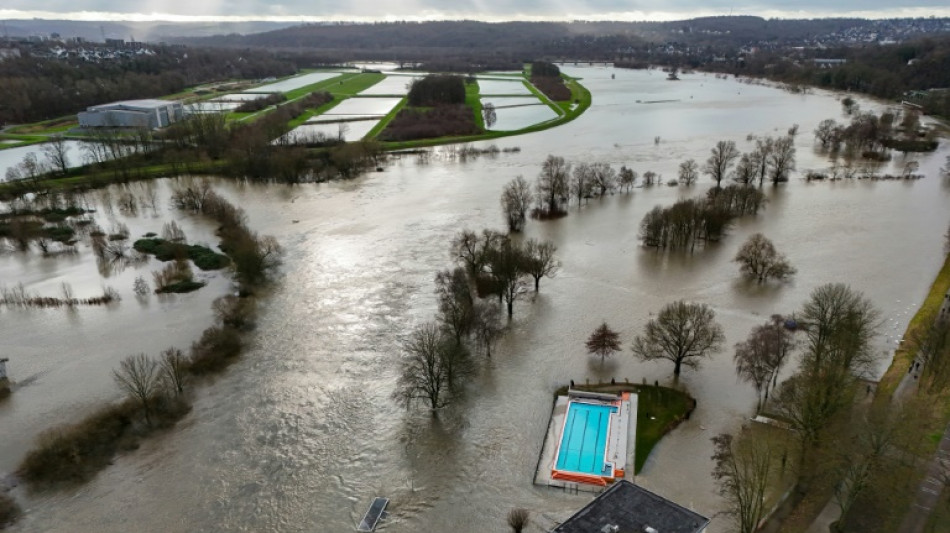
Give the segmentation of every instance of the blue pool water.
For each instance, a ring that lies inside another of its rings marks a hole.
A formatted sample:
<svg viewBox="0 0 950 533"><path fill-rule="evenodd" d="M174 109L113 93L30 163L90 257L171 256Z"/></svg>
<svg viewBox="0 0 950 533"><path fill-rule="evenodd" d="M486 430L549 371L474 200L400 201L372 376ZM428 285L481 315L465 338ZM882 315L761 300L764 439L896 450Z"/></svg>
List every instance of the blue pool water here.
<svg viewBox="0 0 950 533"><path fill-rule="evenodd" d="M556 467L557 470L571 471L594 475L610 475L609 471L605 473L604 459L607 440L610 414L617 411L617 407L611 406L571 402L568 408L567 417L561 440Z"/></svg>

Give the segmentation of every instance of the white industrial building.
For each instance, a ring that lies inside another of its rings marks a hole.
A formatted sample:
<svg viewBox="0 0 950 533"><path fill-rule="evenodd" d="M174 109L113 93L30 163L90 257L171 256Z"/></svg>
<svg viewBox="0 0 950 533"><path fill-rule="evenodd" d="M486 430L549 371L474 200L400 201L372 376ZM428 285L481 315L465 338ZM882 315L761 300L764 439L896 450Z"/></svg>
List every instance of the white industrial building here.
<svg viewBox="0 0 950 533"><path fill-rule="evenodd" d="M116 128L144 128L153 129L165 127L182 119L184 113L182 103L178 101L151 99L142 99L117 102L89 107L86 111L78 114L79 125L83 128L97 128L101 127Z"/></svg>

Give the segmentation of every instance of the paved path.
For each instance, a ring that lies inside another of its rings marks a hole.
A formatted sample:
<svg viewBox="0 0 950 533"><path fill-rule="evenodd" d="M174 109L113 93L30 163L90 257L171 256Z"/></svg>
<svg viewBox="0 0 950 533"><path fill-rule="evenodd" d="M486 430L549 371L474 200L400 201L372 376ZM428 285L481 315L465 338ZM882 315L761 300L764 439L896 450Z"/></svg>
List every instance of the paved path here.
<svg viewBox="0 0 950 533"><path fill-rule="evenodd" d="M927 468L926 474L918 489L915 501L907 513L897 533L922 533L929 518L932 509L939 504L940 497L948 474L950 474L950 436L950 425L948 425L939 444L938 449Z"/></svg>

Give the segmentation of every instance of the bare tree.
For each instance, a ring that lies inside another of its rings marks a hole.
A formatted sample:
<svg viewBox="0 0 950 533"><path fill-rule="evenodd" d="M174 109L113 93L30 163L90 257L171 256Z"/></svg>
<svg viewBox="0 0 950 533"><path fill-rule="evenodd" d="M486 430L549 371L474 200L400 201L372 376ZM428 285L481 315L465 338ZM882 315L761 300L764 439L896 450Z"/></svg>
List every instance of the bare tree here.
<svg viewBox="0 0 950 533"><path fill-rule="evenodd" d="M769 170L769 163L774 146L775 140L769 136L765 138L756 140L756 147L751 156L751 162L756 169L755 174L758 179L760 188L762 186Z"/></svg>
<svg viewBox="0 0 950 533"><path fill-rule="evenodd" d="M501 204L510 233L511 232L519 232L523 229L530 209L531 199L531 193L530 186L522 176L518 176L504 187L501 199Z"/></svg>
<svg viewBox="0 0 950 533"><path fill-rule="evenodd" d="M485 350L486 356L491 357L491 351L497 339L501 334L503 330L500 318L500 309L495 305L484 302L476 302L475 309L475 319L473 327L473 333L479 347Z"/></svg>
<svg viewBox="0 0 950 533"><path fill-rule="evenodd" d="M457 267L451 271L445 270L438 272L435 278L436 288L435 292L438 299L438 319L449 333L453 336L457 344L461 344L463 339L471 330L475 318L474 313L474 303L469 286L468 279L463 268Z"/></svg>
<svg viewBox="0 0 950 533"><path fill-rule="evenodd" d="M725 498L727 506L724 514L733 517L736 532L741 533L755 533L766 511L765 500L774 468L772 444L766 439L757 439L740 435L739 439L735 439L732 435L724 433L712 438L715 449L712 458L715 462L713 476L717 482L720 494Z"/></svg>
<svg viewBox="0 0 950 533"><path fill-rule="evenodd" d="M561 212L561 204L569 195L569 178L571 171L571 165L565 162L563 157L549 155L543 164L536 186L539 200L548 213L555 214Z"/></svg>
<svg viewBox="0 0 950 533"><path fill-rule="evenodd" d="M614 331L604 322L597 328L594 331L586 341L586 347L589 353L600 356L602 364L607 356L609 356L616 352L621 350L621 345L618 332Z"/></svg>
<svg viewBox="0 0 950 533"><path fill-rule="evenodd" d="M796 170L796 150L793 137L788 136L776 140L768 157L768 163L770 171L770 178L773 184L787 181L790 172Z"/></svg>
<svg viewBox="0 0 950 533"><path fill-rule="evenodd" d="M592 191L592 172L591 165L585 163L581 163L573 167L572 179L570 185L570 189L571 195L575 197L578 207L585 200L590 198Z"/></svg>
<svg viewBox="0 0 950 533"><path fill-rule="evenodd" d="M168 389L179 395L183 393L188 367L188 362L183 352L179 348L171 347L162 352L159 363L161 371L162 379Z"/></svg>
<svg viewBox="0 0 950 533"><path fill-rule="evenodd" d="M739 152L737 149L734 141L719 141L711 151L711 154L702 170L717 182L717 187L721 187L721 181L727 176L730 169L734 162L739 156Z"/></svg>
<svg viewBox="0 0 950 533"><path fill-rule="evenodd" d="M698 179L698 165L694 159L689 159L682 162L679 166L679 181L686 186L690 186Z"/></svg>
<svg viewBox="0 0 950 533"><path fill-rule="evenodd" d="M735 345L735 353L734 357L737 375L742 379L751 383L757 391L757 412L768 401L770 389L776 384L778 375L794 345L790 333L784 327L782 317L778 315L774 315L772 320L753 329L748 338L744 341Z"/></svg>
<svg viewBox="0 0 950 533"><path fill-rule="evenodd" d="M45 154L49 166L62 175L67 175L69 167L68 146L65 139L62 135L53 135L48 138L48 142L41 144L41 151Z"/></svg>
<svg viewBox="0 0 950 533"><path fill-rule="evenodd" d="M656 318L649 321L642 336L638 335L634 340L632 348L635 356L645 361L664 359L674 362L674 376L678 377L682 366L697 368L701 359L720 349L724 339L722 328L715 321L715 312L705 304L678 301L667 305L661 310Z"/></svg>
<svg viewBox="0 0 950 533"><path fill-rule="evenodd" d="M560 268L560 262L556 259L555 255L557 248L554 244L548 241L541 242L532 238L524 242L523 249L523 263L522 267L525 273L529 274L534 280L534 284L535 292L538 292L541 277L554 277Z"/></svg>
<svg viewBox="0 0 950 533"><path fill-rule="evenodd" d="M749 185L753 183L757 172L757 163L754 159L753 156L747 153L743 153L737 165L735 175L735 181L744 185Z"/></svg>
<svg viewBox="0 0 950 533"><path fill-rule="evenodd" d="M599 196L603 197L609 192L613 191L616 186L617 176L616 172L608 163L600 162L590 164L591 178L591 184L598 192Z"/></svg>
<svg viewBox="0 0 950 533"><path fill-rule="evenodd" d="M443 352L444 338L440 327L433 323L426 323L414 330L404 345L406 356L403 361L396 391L393 393L393 397L407 408L420 401L433 410L449 405L451 398L448 371Z"/></svg>
<svg viewBox="0 0 950 533"><path fill-rule="evenodd" d="M790 264L785 256L777 251L772 242L759 232L751 236L742 246L733 260L740 264L740 269L743 274L756 280L761 283L770 279L783 280L795 274L796 270Z"/></svg>
<svg viewBox="0 0 950 533"><path fill-rule="evenodd" d="M500 297L506 302L509 319L513 314L513 303L528 291L524 279L525 273L524 268L525 260L524 253L521 247L505 237L490 254L489 267L493 279L500 293Z"/></svg>
<svg viewBox="0 0 950 533"><path fill-rule="evenodd" d="M512 529L513 533L521 533L528 523L529 522L530 514L528 510L523 508L512 508L507 515L507 523Z"/></svg>
<svg viewBox="0 0 950 533"><path fill-rule="evenodd" d="M113 371L113 376L119 387L140 404L143 409L147 425L151 425L151 408L152 400L161 389L161 376L158 364L144 353L130 356L120 362L120 368Z"/></svg>

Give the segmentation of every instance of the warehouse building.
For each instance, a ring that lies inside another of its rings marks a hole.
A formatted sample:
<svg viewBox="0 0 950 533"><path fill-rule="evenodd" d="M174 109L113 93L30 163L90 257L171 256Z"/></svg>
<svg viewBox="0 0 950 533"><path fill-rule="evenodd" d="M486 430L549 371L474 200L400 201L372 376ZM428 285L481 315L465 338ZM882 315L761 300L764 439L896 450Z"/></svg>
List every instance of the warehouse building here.
<svg viewBox="0 0 950 533"><path fill-rule="evenodd" d="M183 118L183 105L178 101L151 99L143 99L117 102L89 107L86 111L78 114L79 125L83 128L97 128L101 127L116 128L142 128L155 129L165 127Z"/></svg>

